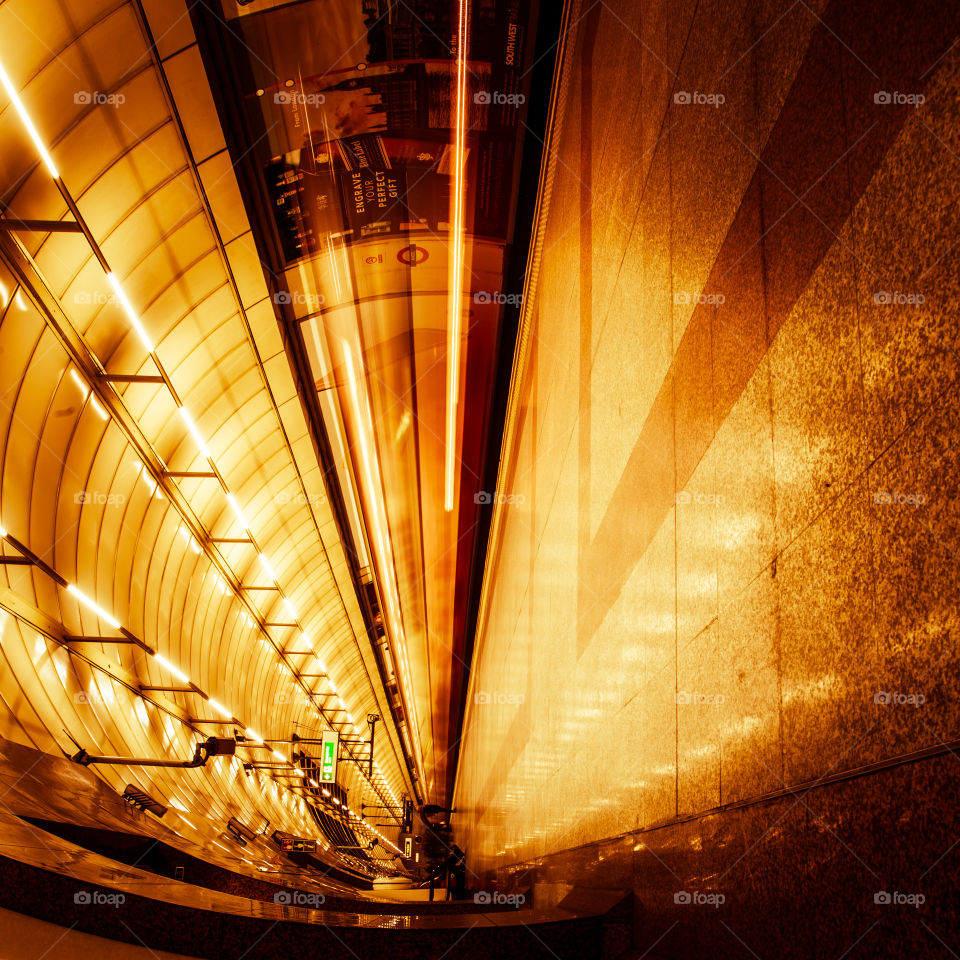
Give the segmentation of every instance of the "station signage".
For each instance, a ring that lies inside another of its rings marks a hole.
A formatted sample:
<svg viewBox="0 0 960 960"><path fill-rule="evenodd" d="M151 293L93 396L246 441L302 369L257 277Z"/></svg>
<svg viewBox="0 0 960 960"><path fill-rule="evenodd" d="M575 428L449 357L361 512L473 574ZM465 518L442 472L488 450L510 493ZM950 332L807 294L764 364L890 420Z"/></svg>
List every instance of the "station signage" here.
<svg viewBox="0 0 960 960"><path fill-rule="evenodd" d="M320 766L320 782L327 784L335 784L336 780L339 739L339 734L335 731L324 731L322 735Z"/></svg>

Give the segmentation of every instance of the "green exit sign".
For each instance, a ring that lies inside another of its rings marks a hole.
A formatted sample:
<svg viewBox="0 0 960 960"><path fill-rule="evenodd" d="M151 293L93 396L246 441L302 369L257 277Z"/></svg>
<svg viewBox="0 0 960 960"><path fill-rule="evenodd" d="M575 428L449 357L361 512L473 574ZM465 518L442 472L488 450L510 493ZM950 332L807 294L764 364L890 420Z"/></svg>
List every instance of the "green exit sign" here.
<svg viewBox="0 0 960 960"><path fill-rule="evenodd" d="M335 731L325 731L322 736L320 764L320 780L325 783L335 783L336 779L339 736Z"/></svg>

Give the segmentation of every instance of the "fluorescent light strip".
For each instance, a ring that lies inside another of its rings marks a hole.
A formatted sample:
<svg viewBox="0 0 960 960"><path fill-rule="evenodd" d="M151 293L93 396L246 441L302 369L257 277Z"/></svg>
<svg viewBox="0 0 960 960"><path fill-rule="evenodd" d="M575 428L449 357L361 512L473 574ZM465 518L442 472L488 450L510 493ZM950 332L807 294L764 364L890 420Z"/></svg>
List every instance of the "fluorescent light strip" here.
<svg viewBox="0 0 960 960"><path fill-rule="evenodd" d="M277 576L265 554L260 553L259 558L266 572L271 579L276 583Z"/></svg>
<svg viewBox="0 0 960 960"><path fill-rule="evenodd" d="M106 274L108 280L114 291L145 347L148 353L153 354L155 348L119 281L115 274L111 271Z"/></svg>
<svg viewBox="0 0 960 960"><path fill-rule="evenodd" d="M179 532L189 547L195 554L200 555L201 551L200 547L196 540L187 528L181 525L178 529Z"/></svg>
<svg viewBox="0 0 960 960"><path fill-rule="evenodd" d="M92 393L90 388L75 369L71 369L70 374L71 378L75 383L83 395L84 401L88 398L93 409L102 420L108 420L109 416Z"/></svg>
<svg viewBox="0 0 960 960"><path fill-rule="evenodd" d="M114 629L120 629L120 623L72 584L67 584L67 590L81 602L102 619L106 621Z"/></svg>
<svg viewBox="0 0 960 960"><path fill-rule="evenodd" d="M90 388L78 373L76 369L70 368L70 374L71 378L81 392L85 400L90 392Z"/></svg>
<svg viewBox="0 0 960 960"><path fill-rule="evenodd" d="M211 707L216 712L225 719L232 719L232 713L217 701L210 697L207 702Z"/></svg>
<svg viewBox="0 0 960 960"><path fill-rule="evenodd" d="M446 431L444 509L449 512L454 506L457 417L459 390L463 288L463 231L466 87L466 34L468 14L468 0L460 0L458 38L456 119L454 153L454 213L452 226L453 240L448 314Z"/></svg>
<svg viewBox="0 0 960 960"><path fill-rule="evenodd" d="M179 411L188 429L201 453L208 461L212 458L209 450L189 412L185 407L181 405Z"/></svg>
<svg viewBox="0 0 960 960"><path fill-rule="evenodd" d="M246 735L251 739L256 741L259 743L264 743L263 738L255 731L250 728L246 728L245 731Z"/></svg>
<svg viewBox="0 0 960 960"><path fill-rule="evenodd" d="M232 508L240 524L245 531L249 533L249 525L236 499L233 494L228 492L226 496L228 502Z"/></svg>
<svg viewBox="0 0 960 960"><path fill-rule="evenodd" d="M33 141L51 176L56 180L60 177L57 169L50 155L10 79L1 63L0 65L0 80L23 123L28 133Z"/></svg>
<svg viewBox="0 0 960 960"><path fill-rule="evenodd" d="M154 659L160 666L182 682L188 684L191 682L187 675L160 654L155 654Z"/></svg>

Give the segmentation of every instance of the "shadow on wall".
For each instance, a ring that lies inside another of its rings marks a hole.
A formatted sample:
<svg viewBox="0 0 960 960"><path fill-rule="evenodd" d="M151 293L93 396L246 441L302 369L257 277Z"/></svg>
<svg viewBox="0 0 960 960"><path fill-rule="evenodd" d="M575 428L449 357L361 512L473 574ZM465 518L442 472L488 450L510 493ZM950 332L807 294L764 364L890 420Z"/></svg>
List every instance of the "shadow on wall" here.
<svg viewBox="0 0 960 960"><path fill-rule="evenodd" d="M933 4L838 2L772 7L742 0L720 11L615 3L581 22L561 137L550 146L555 172L523 377L517 382L498 493L513 495L496 522L457 788L455 828L478 876L538 885L580 882L635 890L640 946L678 958L697 948L713 956L948 955L958 944L947 879L960 826L948 809L956 778L942 744L957 737L958 534L957 365L960 347L956 196L960 153L960 10ZM836 774L853 776L807 792L789 791Z"/></svg>

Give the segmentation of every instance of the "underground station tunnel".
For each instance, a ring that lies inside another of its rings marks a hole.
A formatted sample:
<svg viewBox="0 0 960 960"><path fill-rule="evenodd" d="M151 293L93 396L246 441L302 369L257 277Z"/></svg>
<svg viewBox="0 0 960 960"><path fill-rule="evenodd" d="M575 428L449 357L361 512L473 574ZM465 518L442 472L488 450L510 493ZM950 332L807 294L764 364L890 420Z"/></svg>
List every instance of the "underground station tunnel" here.
<svg viewBox="0 0 960 960"><path fill-rule="evenodd" d="M0 3L0 960L334 959L859 960L960 956L960 209L960 4L935 0L5 0Z"/></svg>

